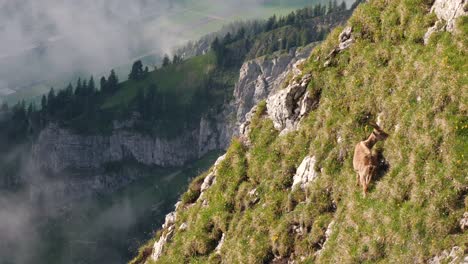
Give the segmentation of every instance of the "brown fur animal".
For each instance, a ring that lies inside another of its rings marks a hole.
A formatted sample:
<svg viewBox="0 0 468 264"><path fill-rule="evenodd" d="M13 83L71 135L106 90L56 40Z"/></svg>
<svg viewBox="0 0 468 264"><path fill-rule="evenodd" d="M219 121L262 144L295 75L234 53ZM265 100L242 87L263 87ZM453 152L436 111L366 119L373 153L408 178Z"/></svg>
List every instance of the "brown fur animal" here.
<svg viewBox="0 0 468 264"><path fill-rule="evenodd" d="M372 153L372 149L375 144L379 141L385 140L388 136L377 124L373 123L371 125L374 129L371 135L364 141L358 143L355 148L353 160L353 167L357 174L357 186L362 185L364 198L366 196L368 187L373 176L376 173L378 165L378 160L376 155Z"/></svg>

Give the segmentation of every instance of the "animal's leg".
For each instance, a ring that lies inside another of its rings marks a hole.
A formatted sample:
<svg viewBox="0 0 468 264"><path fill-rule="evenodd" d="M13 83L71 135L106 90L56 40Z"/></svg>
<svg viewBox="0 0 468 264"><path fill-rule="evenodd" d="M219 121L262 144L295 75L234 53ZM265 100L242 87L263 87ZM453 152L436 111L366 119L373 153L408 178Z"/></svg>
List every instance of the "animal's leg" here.
<svg viewBox="0 0 468 264"><path fill-rule="evenodd" d="M361 185L359 184L360 182L360 177L359 173L356 172L356 186L357 186Z"/></svg>
<svg viewBox="0 0 468 264"><path fill-rule="evenodd" d="M360 185L361 185L363 189L364 197L366 196L367 187L366 174L366 170L362 170L360 173Z"/></svg>
<svg viewBox="0 0 468 264"><path fill-rule="evenodd" d="M365 197L366 197L368 187L370 183L372 177L372 173L373 169L374 166L367 166L364 170L362 174L363 174L361 178L361 183L363 187L364 198Z"/></svg>
<svg viewBox="0 0 468 264"><path fill-rule="evenodd" d="M372 180L373 176L375 172L376 168L375 166L369 166L368 169L366 177L366 181L367 185L369 185L371 180Z"/></svg>

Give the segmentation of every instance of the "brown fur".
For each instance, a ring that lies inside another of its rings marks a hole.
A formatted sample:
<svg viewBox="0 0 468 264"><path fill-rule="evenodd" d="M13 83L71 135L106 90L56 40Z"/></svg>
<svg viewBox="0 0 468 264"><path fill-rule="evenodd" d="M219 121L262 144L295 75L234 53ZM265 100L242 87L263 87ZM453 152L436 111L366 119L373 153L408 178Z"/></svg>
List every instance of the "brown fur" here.
<svg viewBox="0 0 468 264"><path fill-rule="evenodd" d="M378 161L376 155L372 153L372 149L375 144L379 141L385 140L389 136L385 132L380 129L376 124L371 124L374 128L372 134L364 141L358 143L355 148L353 160L353 167L357 174L357 179L356 177L357 185L362 185L364 197L366 197L367 190L371 180L373 176L376 172L378 167Z"/></svg>

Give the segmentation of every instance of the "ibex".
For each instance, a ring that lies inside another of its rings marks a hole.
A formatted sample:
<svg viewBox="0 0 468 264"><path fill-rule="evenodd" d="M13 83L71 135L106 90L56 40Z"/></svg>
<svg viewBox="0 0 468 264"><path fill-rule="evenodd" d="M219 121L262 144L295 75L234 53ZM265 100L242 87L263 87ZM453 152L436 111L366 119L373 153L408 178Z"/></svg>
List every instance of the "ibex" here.
<svg viewBox="0 0 468 264"><path fill-rule="evenodd" d="M371 180L377 170L379 161L378 160L377 155L373 154L372 151L373 146L379 141L385 140L388 136L388 134L381 130L379 126L374 123L369 123L374 129L372 133L367 140L359 142L356 146L355 149L353 161L353 167L357 174L357 185L362 185L364 197L366 197L368 187Z"/></svg>

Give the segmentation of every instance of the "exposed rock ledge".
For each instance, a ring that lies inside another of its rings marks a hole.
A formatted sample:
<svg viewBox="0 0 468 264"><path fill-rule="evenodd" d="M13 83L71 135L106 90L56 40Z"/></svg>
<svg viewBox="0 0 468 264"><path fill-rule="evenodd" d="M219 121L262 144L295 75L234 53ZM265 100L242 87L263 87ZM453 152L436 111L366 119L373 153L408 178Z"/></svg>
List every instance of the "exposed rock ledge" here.
<svg viewBox="0 0 468 264"><path fill-rule="evenodd" d="M311 44L306 47L297 49L292 49L289 53L273 55L273 58L264 57L245 62L241 68L239 80L234 91L235 104L237 109L236 116L238 124L245 122L247 113L262 100L266 99L273 91L278 90L288 76L291 71L296 74L301 71L296 68L299 61L302 61L310 56L310 54L315 44Z"/></svg>
<svg viewBox="0 0 468 264"><path fill-rule="evenodd" d="M310 111L318 106L319 98L314 98L308 91L306 93L307 87L311 80L311 75L305 75L298 81L294 81L286 88L278 91L267 99L267 111L269 116L272 120L275 128L283 134L297 129L298 125L303 117Z"/></svg>
<svg viewBox="0 0 468 264"><path fill-rule="evenodd" d="M453 32L456 26L456 19L461 16L465 16L468 15L467 8L468 0L435 0L435 1L431 9L431 13L435 13L438 18L438 20L433 27L429 28L424 37L424 43L427 44L430 38L433 33L445 30L449 32Z"/></svg>
<svg viewBox="0 0 468 264"><path fill-rule="evenodd" d="M468 263L468 255L465 255L463 249L457 246L455 246L449 251L450 250L445 250L437 256L436 256L432 258L428 261L428 264L440 264L444 263L453 264L462 264Z"/></svg>
<svg viewBox="0 0 468 264"><path fill-rule="evenodd" d="M33 159L36 166L50 170L57 173L67 168L84 169L96 169L107 163L125 160L135 160L144 165L169 166L181 166L187 162L201 157L210 151L224 148L223 143L219 139L219 133L216 129L216 124L212 124L207 120L202 118L199 126L191 131L184 132L171 139L167 139L155 136L144 135L124 128L114 130L111 135L80 135L66 129L61 128L54 124L48 126L41 132L32 152Z"/></svg>

